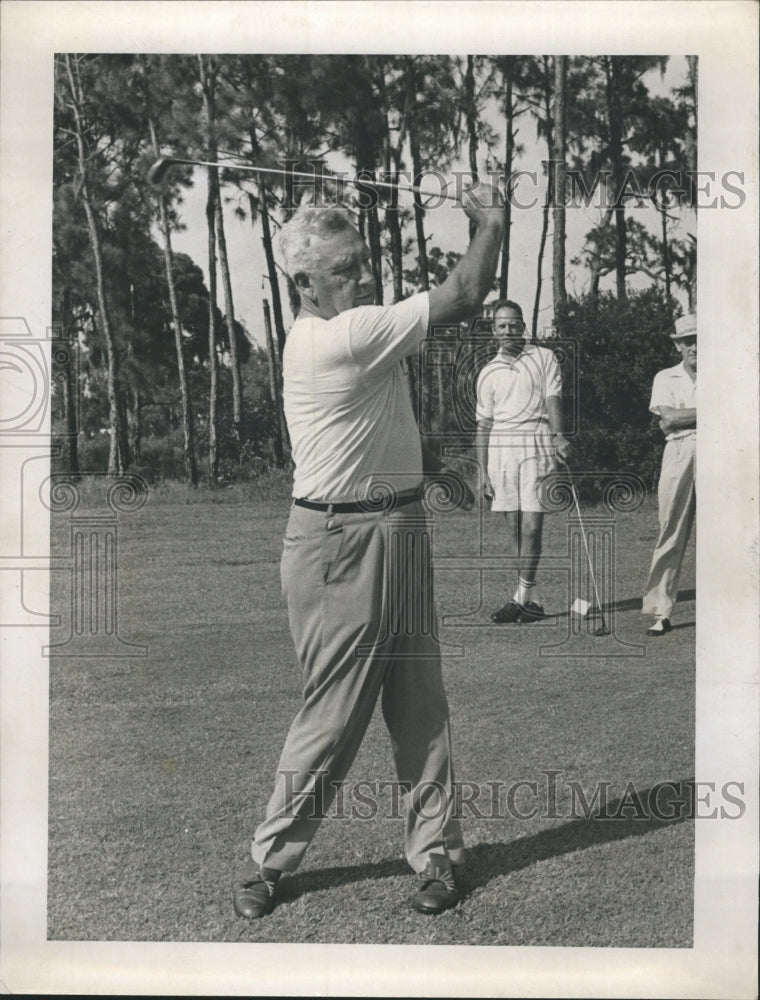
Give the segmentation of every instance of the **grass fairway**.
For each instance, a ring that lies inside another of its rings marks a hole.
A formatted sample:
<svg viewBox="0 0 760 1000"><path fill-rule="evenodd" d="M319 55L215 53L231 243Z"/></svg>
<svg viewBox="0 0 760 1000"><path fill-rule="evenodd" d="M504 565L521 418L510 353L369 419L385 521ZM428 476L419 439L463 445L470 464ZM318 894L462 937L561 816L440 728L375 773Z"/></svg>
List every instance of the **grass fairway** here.
<svg viewBox="0 0 760 1000"><path fill-rule="evenodd" d="M635 801L614 819L573 816L572 783L588 797L605 782L612 815L629 785L643 795L660 781L684 782L694 775L694 542L687 551L673 633L660 640L645 640L639 602L656 534L656 502L652 497L635 513L615 515L613 636L573 635L567 610L574 596L567 572L567 514L546 518L542 600L557 617L532 626L491 626L487 615L503 601L513 577L494 560L480 582L472 560L505 554L501 516L455 513L435 520L438 596L446 682L450 703L456 775L472 804L461 806L468 857L465 900L457 909L433 918L418 915L407 905L414 881L404 859L402 821L394 817L389 788L380 795L372 821L353 814L368 811L346 791L343 816L327 817L299 872L283 881L282 902L270 918L251 924L234 917L230 891L243 872L251 834L263 814L284 736L300 701L300 681L279 588L279 558L288 502L281 498L222 503L199 498L190 504L155 500L119 521L119 630L123 639L149 647L147 658L55 658L51 660L48 930L51 940L330 942L648 947L690 947L692 939L693 821L636 814ZM348 780L382 782L395 778L387 734L377 712ZM68 626L69 574L53 572L53 608ZM55 516L52 552L69 555L68 516Z"/></svg>

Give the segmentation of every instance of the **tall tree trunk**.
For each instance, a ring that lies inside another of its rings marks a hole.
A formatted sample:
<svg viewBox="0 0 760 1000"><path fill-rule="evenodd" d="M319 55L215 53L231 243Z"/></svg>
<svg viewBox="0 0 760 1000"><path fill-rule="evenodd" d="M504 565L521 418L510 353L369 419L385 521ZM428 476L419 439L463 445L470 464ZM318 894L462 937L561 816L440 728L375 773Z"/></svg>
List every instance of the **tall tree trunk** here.
<svg viewBox="0 0 760 1000"><path fill-rule="evenodd" d="M385 221L389 236L393 291L393 302L399 302L404 298L403 275L403 239L398 202L398 191L394 189L385 205ZM386 125L384 145L384 154L385 180L397 185L402 165L401 161L403 141L406 125L401 127L397 145L393 146L388 125L388 106L384 67L381 59L376 80L382 98L384 118ZM402 365L413 410L418 424L421 417L421 410L418 386L418 367L416 355L403 359ZM410 99L407 93L407 107Z"/></svg>
<svg viewBox="0 0 760 1000"><path fill-rule="evenodd" d="M607 110L610 136L609 149L612 171L612 181L615 198L615 263L617 299L622 302L626 299L626 271L627 237L625 221L625 207L621 197L624 178L623 151L623 126L619 77L619 61L622 57L608 57L605 61Z"/></svg>
<svg viewBox="0 0 760 1000"><path fill-rule="evenodd" d="M375 288L375 302L382 306L383 300L382 252L380 237L380 230L377 205L377 188L361 189L364 196L371 199L371 207L361 210L359 219L361 235L366 238L370 251ZM369 138L360 132L356 137L356 168L356 178L375 179L376 167L374 155Z"/></svg>
<svg viewBox="0 0 760 1000"><path fill-rule="evenodd" d="M538 317L542 287L542 280L543 260L547 238L550 207L553 201L554 187L554 173L550 162L547 171L547 190L543 208L542 227L537 262L536 290L531 329L531 337L534 341L537 337L537 331ZM551 90L547 68L546 84L544 95L544 108L546 119L546 138L550 161L554 142L553 135L553 125L551 115Z"/></svg>
<svg viewBox="0 0 760 1000"><path fill-rule="evenodd" d="M217 170L215 173L215 183L217 187L215 210L215 219L218 254L222 276L223 296L225 304L225 318L228 334L232 383L233 411L233 428L236 441L242 442L242 389L240 365L235 327L235 315L222 209L221 194Z"/></svg>
<svg viewBox="0 0 760 1000"><path fill-rule="evenodd" d="M218 477L217 409L218 397L218 376L216 314L217 310L216 241L216 231L215 227L217 187L214 183L212 176L216 168L207 167L208 187L206 213L208 236L209 304L209 413L208 472L209 482L213 485Z"/></svg>
<svg viewBox="0 0 760 1000"><path fill-rule="evenodd" d="M391 263L394 303L403 300L403 243L398 204L398 194L395 190L385 208L385 217L390 239ZM412 403L416 417L419 410L417 398L417 382L414 359L410 357L403 360L403 366ZM400 170L400 149L392 152L386 148L386 173L391 183L397 183ZM390 168L391 155L393 159L393 172Z"/></svg>
<svg viewBox="0 0 760 1000"><path fill-rule="evenodd" d="M365 214L366 218L367 238L371 256L371 262L375 285L375 300L378 305L383 305L382 247L381 247L378 211L373 198L373 207L367 209ZM357 176L375 177L375 166L357 169Z"/></svg>
<svg viewBox="0 0 760 1000"><path fill-rule="evenodd" d="M403 244L398 204L398 191L393 189L385 205L385 222L389 236L394 303L403 299ZM381 58L377 63L376 83L381 97L385 127L383 149L383 158L385 175L383 179L397 185L401 166L401 138L398 146L394 147L391 140L388 118L389 111L385 77L385 67Z"/></svg>
<svg viewBox="0 0 760 1000"><path fill-rule="evenodd" d="M390 238L391 261L394 302L399 302L403 297L403 242L398 207L387 205L385 212L385 218ZM394 170L392 183L397 183L398 175Z"/></svg>
<svg viewBox="0 0 760 1000"><path fill-rule="evenodd" d="M356 116L351 127L351 139L355 149L357 178L376 179L377 162L380 154L377 138L367 122L367 117L377 108L377 96L372 85L372 57L349 57L350 63L355 65L357 70L356 80L359 91L356 96L357 104L367 107L367 116L361 114ZM375 287L375 300L380 306L383 302L383 277L382 252L377 202L377 189L370 186L366 191L365 197L370 197L370 207L360 211L360 222L364 221L366 228L366 238L371 254L371 263ZM361 229L363 237L365 229Z"/></svg>
<svg viewBox="0 0 760 1000"><path fill-rule="evenodd" d="M590 296L596 305L598 302L600 282L603 275L601 262L598 260L590 265L591 276L590 285ZM602 228L609 225L614 210L613 207L606 207L601 224Z"/></svg>
<svg viewBox="0 0 760 1000"><path fill-rule="evenodd" d="M221 267L227 329L229 336L230 363L232 379L233 425L236 441L241 441L242 401L242 390L240 368L235 331L234 309L224 228L218 168L209 168L209 184L214 187L214 216L210 223L216 230L216 246ZM198 55L199 73L207 131L208 158L212 163L217 161L216 111L215 94L216 88L217 66L201 54Z"/></svg>
<svg viewBox="0 0 760 1000"><path fill-rule="evenodd" d="M83 94L76 60L65 54L64 59L70 86L76 134L80 180L80 193L86 217L95 270L98 305L106 351L106 366L109 415L110 443L107 473L119 474L129 467L130 461L125 409L119 379L119 366L117 350L111 322L105 286L99 229L90 194L87 176L87 159L84 141L84 128L82 120Z"/></svg>
<svg viewBox="0 0 760 1000"><path fill-rule="evenodd" d="M258 185L259 197L257 202L252 195L248 195L252 219L255 215L257 207L260 213L262 226L262 240L268 272L272 302L272 312L279 360L281 359L286 337L283 316L282 305L277 268L274 256L272 239L268 198L268 188L264 180L259 180ZM252 154L257 160L261 151L255 129L251 126L249 133L251 144Z"/></svg>
<svg viewBox="0 0 760 1000"><path fill-rule="evenodd" d="M688 311L691 313L696 312L697 294L697 277L696 272L693 280L689 285L687 289L688 303Z"/></svg>
<svg viewBox="0 0 760 1000"><path fill-rule="evenodd" d="M592 270L590 286L590 296L594 301L598 301L599 289L601 274L601 269L596 265Z"/></svg>
<svg viewBox="0 0 760 1000"><path fill-rule="evenodd" d="M537 259L536 288L530 338L534 341L537 337L537 328L543 277L542 278L543 261L547 239L551 199L553 198L553 172L550 168L547 174L547 191L542 213L542 227Z"/></svg>
<svg viewBox="0 0 760 1000"><path fill-rule="evenodd" d="M698 100L698 56L687 56L688 74L692 92L691 114L692 118L688 125L684 140L684 149L687 167L691 174L692 181L689 185L689 205L696 210L697 194L697 185L695 177L698 166L697 104Z"/></svg>
<svg viewBox="0 0 760 1000"><path fill-rule="evenodd" d="M513 185L512 178L512 169L514 154L514 135L513 106L514 63L511 58L505 71L505 111L506 127L505 150L505 198L504 213L505 223L500 268L499 291L500 298L504 299L508 298L508 286L510 255L511 219Z"/></svg>
<svg viewBox="0 0 760 1000"><path fill-rule="evenodd" d="M668 307L672 312L672 269L668 233L667 211L664 205L659 209L661 220L661 237L662 255L666 298Z"/></svg>
<svg viewBox="0 0 760 1000"><path fill-rule="evenodd" d="M382 305L384 296L383 285L382 250L380 236L380 227L377 207L373 207L369 212L369 242L372 259L374 277L375 279L375 300L377 305Z"/></svg>
<svg viewBox="0 0 760 1000"><path fill-rule="evenodd" d="M69 345L69 349L64 351L62 388L63 397L64 420L66 429L65 444L65 458L66 470L74 476L79 476L77 409L77 387L75 377L75 360L78 344L75 335L73 317L71 307L71 291L68 285L62 289L61 324L62 337Z"/></svg>
<svg viewBox="0 0 760 1000"><path fill-rule="evenodd" d="M416 85L413 62L410 58L409 88L412 98L409 111L409 124L408 129L414 179L414 184L419 185L422 173L420 148L415 117L416 109L413 103L416 92ZM413 196L414 206L415 226L418 251L420 284L425 291L429 290L429 282L428 261L424 228L424 210L419 193L415 192Z"/></svg>
<svg viewBox="0 0 760 1000"><path fill-rule="evenodd" d="M263 312L269 368L270 393L275 410L274 455L276 465L281 468L284 464L284 442L286 433L282 402L282 392L279 360L273 337L269 303L267 298L263 298Z"/></svg>
<svg viewBox="0 0 760 1000"><path fill-rule="evenodd" d="M420 183L422 171L421 164L421 155L417 130L416 113L416 77L413 56L407 59L408 73L407 89L408 107L408 131L414 180L415 186ZM420 195L416 192L413 196L420 285L424 291L429 291L429 273L424 224L424 211ZM425 429L430 428L432 400L432 372L430 366L421 363L418 373L417 381L420 404L418 418L421 428Z"/></svg>
<svg viewBox="0 0 760 1000"><path fill-rule="evenodd" d="M567 56L555 56L554 112L554 151L553 155L556 178L554 203L553 260L553 300L555 328L560 336L564 336L567 299L565 280L565 251L566 231L565 222L566 172L566 110Z"/></svg>
<svg viewBox="0 0 760 1000"><path fill-rule="evenodd" d="M672 316L672 265L668 234L668 224L667 207L663 200L655 203L660 216L661 230L661 250L666 298L668 309ZM661 147L658 151L658 169L663 169L666 161L666 153Z"/></svg>
<svg viewBox="0 0 760 1000"><path fill-rule="evenodd" d="M166 205L166 198L161 191L158 196L159 219L163 240L163 252L166 278L168 287L181 399L182 403L183 445L183 456L186 479L189 485L197 486L197 470L194 441L194 423L183 348L182 327L177 298L174 274L171 232ZM154 154L158 159L159 151L155 123L151 117L149 125Z"/></svg>
<svg viewBox="0 0 760 1000"><path fill-rule="evenodd" d="M249 203L252 219L258 207L262 225L262 242L266 258L272 301L272 306L278 358L281 359L286 339L278 277L272 242L269 211L267 201L267 190L265 184L260 183L258 201L249 193Z"/></svg>
<svg viewBox="0 0 760 1000"><path fill-rule="evenodd" d="M474 56L469 54L466 58L465 91L465 115L467 124L469 165L473 183L477 181L479 176L478 169L478 140L477 115L475 105L475 89ZM471 241L477 229L476 222L469 220L469 236Z"/></svg>
<svg viewBox="0 0 760 1000"><path fill-rule="evenodd" d="M428 260L424 227L424 212L419 194L414 193L414 204L415 226L418 254L420 285L424 291L429 291L429 275ZM431 421L432 399L432 372L430 366L422 363L420 365L418 376L418 388L421 392L419 419L420 425L424 428L429 428ZM419 148L416 137L416 127L410 123L409 133L410 137L415 184L418 184L421 171L421 160ZM424 349L420 356L424 358L425 354Z"/></svg>
<svg viewBox="0 0 760 1000"><path fill-rule="evenodd" d="M128 423L131 433L131 452L134 462L141 465L141 449L142 427L141 417L142 401L140 393L138 389L133 389L132 394L133 404L131 410L131 420L128 413Z"/></svg>

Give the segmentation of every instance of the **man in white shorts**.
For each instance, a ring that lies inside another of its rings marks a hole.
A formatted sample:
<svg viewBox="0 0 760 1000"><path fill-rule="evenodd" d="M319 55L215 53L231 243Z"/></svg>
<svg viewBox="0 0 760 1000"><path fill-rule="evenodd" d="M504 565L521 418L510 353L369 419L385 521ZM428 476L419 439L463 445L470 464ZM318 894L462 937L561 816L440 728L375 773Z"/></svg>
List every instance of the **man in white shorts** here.
<svg viewBox="0 0 760 1000"><path fill-rule="evenodd" d="M642 614L654 616L646 634L658 638L670 631L672 612L677 598L679 577L684 553L692 530L696 509L695 471L696 441L697 324L695 314L689 314L678 319L671 337L682 359L678 365L658 372L654 378L649 409L659 418L659 424L666 436L658 489L660 533L654 551L642 606Z"/></svg>
<svg viewBox="0 0 760 1000"><path fill-rule="evenodd" d="M463 195L462 208L478 227L468 249L443 285L390 306L374 306L374 282L367 246L344 212L329 208L300 209L283 230L281 244L286 266L301 296L301 311L287 338L283 360L284 404L295 466L292 509L285 535L281 569L290 625L303 680L303 702L286 737L265 818L255 832L251 851L255 869L234 892L235 913L249 919L264 917L276 906L279 875L296 870L350 767L380 696L406 810L405 839L407 860L420 879L411 903L421 913L436 914L457 904L460 897L453 870L464 861L463 843L455 809L447 698L443 686L435 613L429 539L420 498L423 472L420 439L401 362L418 349L430 325L456 322L476 314L493 282L503 234L503 203L497 191L484 184Z"/></svg>
<svg viewBox="0 0 760 1000"><path fill-rule="evenodd" d="M569 443L563 433L561 373L553 351L526 341L522 311L519 305L509 300L499 300L494 307L494 334L500 344L497 354L480 372L477 382L477 416L476 450L482 474L483 490L493 510L503 512L518 561L518 580L514 594L490 617L496 623L535 622L545 613L538 595L536 576L542 548L543 511L540 499L541 482L556 468L556 459L565 460L569 451Z"/></svg>

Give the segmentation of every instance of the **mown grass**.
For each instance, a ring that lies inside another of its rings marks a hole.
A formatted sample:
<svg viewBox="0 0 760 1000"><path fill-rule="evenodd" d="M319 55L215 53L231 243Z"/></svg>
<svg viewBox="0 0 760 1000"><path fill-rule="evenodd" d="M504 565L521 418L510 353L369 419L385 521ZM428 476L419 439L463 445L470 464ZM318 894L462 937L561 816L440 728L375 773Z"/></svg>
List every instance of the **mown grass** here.
<svg viewBox="0 0 760 1000"><path fill-rule="evenodd" d="M283 881L283 901L271 917L251 925L234 917L230 892L244 869L251 834L264 810L285 732L299 704L300 686L278 582L281 537L288 510L287 491L274 481L268 496L238 484L221 497L180 487L152 490L145 508L119 518L119 634L150 649L147 658L53 659L51 665L48 911L50 939L72 940L335 942L662 947L689 947L692 934L693 822L645 818L585 819L571 816L570 781L589 794L600 781L609 783L609 802L618 803L630 781L641 794L660 781L685 782L694 772L694 546L688 549L674 631L663 640L645 640L639 602L656 533L656 504L651 497L636 513L616 515L614 635L598 639L582 630L551 654L568 630L568 574L550 560L568 548L565 515L547 518L542 598L557 617L535 626L491 626L487 614L505 598L513 575L499 567L484 575L482 608L476 574L448 564L436 577L440 613L457 623L441 626L441 640L464 654L444 658L457 778L486 792L489 783L537 782L540 811L528 817L464 808L463 824L468 857L463 904L435 919L418 916L407 904L414 882L403 858L402 821L391 817L389 791L379 798L379 815L373 819L327 817L298 874ZM435 551L439 559L506 552L500 517L457 512L435 520ZM387 735L376 713L348 780L387 781L395 777ZM53 572L53 607L68 628L69 574ZM67 514L53 520L53 551L68 554L69 527ZM556 809L546 803L546 771L558 772ZM515 805L528 813L524 789Z"/></svg>

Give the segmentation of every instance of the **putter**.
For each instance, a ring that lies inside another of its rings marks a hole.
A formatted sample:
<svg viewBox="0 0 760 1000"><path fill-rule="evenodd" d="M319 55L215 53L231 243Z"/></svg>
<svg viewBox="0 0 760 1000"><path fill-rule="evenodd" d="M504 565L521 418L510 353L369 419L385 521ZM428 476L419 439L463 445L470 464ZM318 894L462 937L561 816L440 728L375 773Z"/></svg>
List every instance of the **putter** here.
<svg viewBox="0 0 760 1000"><path fill-rule="evenodd" d="M456 196L440 192L431 192L415 186L379 181L372 179L354 179L326 174L311 174L306 172L262 167L256 165L226 162L218 162L189 158L164 156L158 158L147 171L147 180L154 185L160 185L169 169L176 165L208 166L264 174L305 178L314 182L318 179L350 184L357 188L363 185L371 187L411 192L430 197L441 197L448 200L457 201Z"/></svg>
<svg viewBox="0 0 760 1000"><path fill-rule="evenodd" d="M563 460L560 461L567 471L570 486L580 526L590 574L593 586L596 604L601 616L601 625L593 632L594 636L605 636L611 633L606 623L597 585L586 534L581 514L579 500L569 465Z"/></svg>

